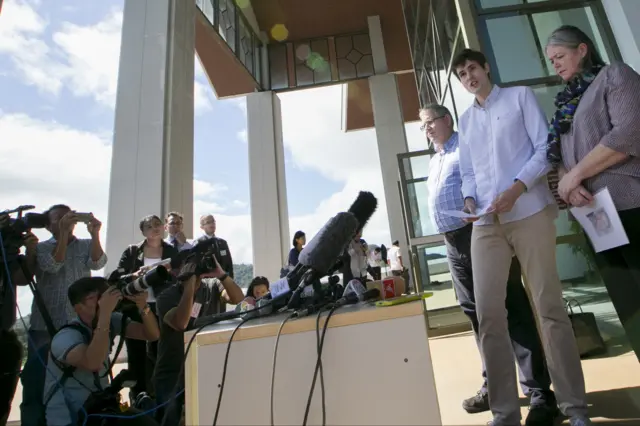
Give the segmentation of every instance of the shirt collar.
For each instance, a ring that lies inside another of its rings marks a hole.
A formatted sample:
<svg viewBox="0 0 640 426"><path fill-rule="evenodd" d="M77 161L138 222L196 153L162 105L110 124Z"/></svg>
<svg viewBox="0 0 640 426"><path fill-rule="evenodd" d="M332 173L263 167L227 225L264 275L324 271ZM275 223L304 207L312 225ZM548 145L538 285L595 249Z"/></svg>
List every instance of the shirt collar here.
<svg viewBox="0 0 640 426"><path fill-rule="evenodd" d="M437 149L437 151L441 154L445 154L450 152L454 149L456 144L458 140L458 132L454 131L451 136L443 146L443 149Z"/></svg>
<svg viewBox="0 0 640 426"><path fill-rule="evenodd" d="M474 99L473 106L480 109L483 109L491 105L499 96L501 89L498 85L494 84L492 89L489 95L485 101L485 103L484 107L479 104L476 98L475 101Z"/></svg>

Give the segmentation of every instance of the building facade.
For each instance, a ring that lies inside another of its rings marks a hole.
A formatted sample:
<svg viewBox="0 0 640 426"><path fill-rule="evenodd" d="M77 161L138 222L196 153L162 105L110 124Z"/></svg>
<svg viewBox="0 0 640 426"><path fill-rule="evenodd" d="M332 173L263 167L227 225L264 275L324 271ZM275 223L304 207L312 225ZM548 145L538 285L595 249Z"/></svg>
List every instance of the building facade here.
<svg viewBox="0 0 640 426"><path fill-rule="evenodd" d="M489 59L494 80L502 86L531 85L548 115L553 111L553 98L560 88L542 48L550 32L562 24L576 25L593 38L606 61L623 60L640 71L640 28L631 24L640 20L639 0L299 0L126 0L117 96L107 238L111 270L123 247L139 239L138 220L150 212L183 211L186 231L191 231L193 211L193 112L194 55L198 57L218 98L246 96L254 266L254 274L275 278L286 259L290 241L279 92L340 83L343 88L343 131L375 128L391 236L401 242L404 259L411 259L412 272L419 289L444 288L428 307L430 326L434 332L450 332L469 325L458 309L452 289L447 288L448 268L443 259L443 240L430 223L426 190L428 162L432 152L407 152L405 124L418 120L418 107L436 101L450 108L456 119L472 102L451 71L451 59L466 46L483 50ZM559 273L569 287L578 281L599 295L597 274L584 250L584 238L564 214L557 222Z"/></svg>

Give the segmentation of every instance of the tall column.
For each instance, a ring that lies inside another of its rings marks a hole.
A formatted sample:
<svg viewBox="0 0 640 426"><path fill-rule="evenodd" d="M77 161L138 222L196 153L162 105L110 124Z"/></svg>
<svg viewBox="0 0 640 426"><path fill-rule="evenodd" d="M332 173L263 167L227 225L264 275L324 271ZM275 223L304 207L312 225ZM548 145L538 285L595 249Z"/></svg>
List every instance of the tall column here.
<svg viewBox="0 0 640 426"><path fill-rule="evenodd" d="M603 0L602 4L605 10L620 51L625 62L634 68L636 72L640 72L640 28L637 24L640 20L640 3L636 0Z"/></svg>
<svg viewBox="0 0 640 426"><path fill-rule="evenodd" d="M109 197L107 238L108 272L115 268L122 252L129 244L142 240L138 222L144 215L155 214L163 218L168 211L176 210L184 213L184 230L189 237L193 227L193 164L195 17L195 3L181 0L126 0L124 10L121 49L116 104L114 135Z"/></svg>
<svg viewBox="0 0 640 426"><path fill-rule="evenodd" d="M399 240L401 253L405 266L409 266L411 260L404 219L399 188L399 169L397 155L408 151L402 108L395 74L385 74L388 70L379 16L369 16L368 22L374 66L377 75L369 77L369 82L376 135L380 161L390 232L392 241Z"/></svg>
<svg viewBox="0 0 640 426"><path fill-rule="evenodd" d="M408 151L404 123L395 74L384 74L369 77L369 82L377 143L378 148L391 238L400 242L401 253L405 266L409 267L410 254L409 245L406 236L406 230L399 187L399 169L397 155Z"/></svg>
<svg viewBox="0 0 640 426"><path fill-rule="evenodd" d="M472 4L474 0L455 0L458 17L461 26L463 39L464 39L465 47L476 50L481 50L476 21L473 11L474 4Z"/></svg>
<svg viewBox="0 0 640 426"><path fill-rule="evenodd" d="M259 92L247 95L248 145L249 159L253 261L254 276L264 276L271 280L278 280L280 268L286 264L288 252L291 247L284 162L284 152L280 100L274 92Z"/></svg>

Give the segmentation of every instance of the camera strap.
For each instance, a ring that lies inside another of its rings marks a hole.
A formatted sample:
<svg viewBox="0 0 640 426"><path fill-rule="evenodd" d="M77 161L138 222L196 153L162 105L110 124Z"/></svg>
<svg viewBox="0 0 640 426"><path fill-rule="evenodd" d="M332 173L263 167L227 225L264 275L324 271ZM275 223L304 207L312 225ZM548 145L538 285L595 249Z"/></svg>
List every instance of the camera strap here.
<svg viewBox="0 0 640 426"><path fill-rule="evenodd" d="M46 398L44 400L44 406L46 407L59 388L63 388L67 380L73 377L76 367L62 363L52 355L50 358L55 365L62 371L62 377L50 391ZM82 324L72 322L61 327L59 331L67 328L71 328L81 333L85 344L89 344L92 337L90 331ZM93 372L94 379L94 383L98 389L101 389L99 373ZM94 392L85 386L83 383L76 379L77 382L91 392Z"/></svg>

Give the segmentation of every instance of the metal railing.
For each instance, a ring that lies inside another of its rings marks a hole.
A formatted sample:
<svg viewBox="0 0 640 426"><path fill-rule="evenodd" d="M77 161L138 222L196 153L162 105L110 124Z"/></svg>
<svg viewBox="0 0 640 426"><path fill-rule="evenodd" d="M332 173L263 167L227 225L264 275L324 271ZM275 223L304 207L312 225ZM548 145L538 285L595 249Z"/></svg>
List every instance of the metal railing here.
<svg viewBox="0 0 640 426"><path fill-rule="evenodd" d="M262 89L262 61L269 59L263 58L262 51L262 41L255 33L245 17L241 9L236 4L234 0L196 0L196 4L198 8L207 20L213 27L235 55L260 86Z"/></svg>

